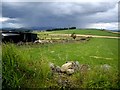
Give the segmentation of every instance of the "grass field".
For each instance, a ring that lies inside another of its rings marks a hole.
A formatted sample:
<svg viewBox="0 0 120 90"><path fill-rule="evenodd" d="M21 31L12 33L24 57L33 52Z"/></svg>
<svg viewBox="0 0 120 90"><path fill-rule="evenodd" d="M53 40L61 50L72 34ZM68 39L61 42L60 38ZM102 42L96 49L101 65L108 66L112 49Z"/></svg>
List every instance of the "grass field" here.
<svg viewBox="0 0 120 90"><path fill-rule="evenodd" d="M108 59L109 64L115 64L113 65L112 65L113 67L116 63L117 65L118 45L118 40L116 39L102 39L94 38L90 40L91 41L80 43L82 42L78 43L79 42L75 43L71 43L63 44L65 43L59 44L61 43L55 44L39 45L23 46L21 46L17 49L20 49L21 52L25 52L23 53L26 54L26 58L31 58L33 60L38 60L41 56L41 55L48 58L49 61L50 59L50 61L55 63L61 65L66 61L67 60L77 60L83 63L89 63L95 65L95 63L99 64L103 63L100 61L104 60L102 61L106 60L104 61L108 60L104 58L110 58L110 63ZM90 56L93 56L102 57L98 59L90 57ZM86 62L86 60L91 60L88 62ZM59 62L57 61L61 61L61 63ZM112 61L114 62L111 63L111 61ZM107 53L104 53L105 52ZM102 63L99 63L100 62Z"/></svg>
<svg viewBox="0 0 120 90"><path fill-rule="evenodd" d="M120 36L120 33L116 34L117 33L112 33L111 31L103 30L98 30L94 29L96 30L90 29L75 29L71 30L64 30L58 31L54 31L46 32L48 33L46 34L51 34L51 33L56 34L60 33L58 34L72 34L72 33L84 35L92 35L105 36L117 36L115 37ZM43 34L46 33L45 31L44 33L43 31ZM41 34L42 33L39 33L37 34Z"/></svg>
<svg viewBox="0 0 120 90"><path fill-rule="evenodd" d="M12 87L16 87L39 88L51 88L49 87L56 88L63 88L63 85L59 85L56 81L54 77L51 76L50 71L49 64L50 62L55 63L55 64L60 66L66 62L67 61L79 61L80 64L87 64L90 66L91 70L88 74L84 75L76 74L68 77L71 81L72 82L65 87L74 88L119 88L118 85L118 80L117 76L118 68L118 39L111 39L95 38L91 38L89 41L72 43L62 43L48 44L40 45L42 44L29 45L25 45L19 46L12 44L3 44L2 54L3 62L3 86L5 87L9 87L14 88ZM103 64L107 64L111 66L111 70L109 72L105 73L104 72L100 70L100 65L105 65ZM82 81L82 83L79 82Z"/></svg>

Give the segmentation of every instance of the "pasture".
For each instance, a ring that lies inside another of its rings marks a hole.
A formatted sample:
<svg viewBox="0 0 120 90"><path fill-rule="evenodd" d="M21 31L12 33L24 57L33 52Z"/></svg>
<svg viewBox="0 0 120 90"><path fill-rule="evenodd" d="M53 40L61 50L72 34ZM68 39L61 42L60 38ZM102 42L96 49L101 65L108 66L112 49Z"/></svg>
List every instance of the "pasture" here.
<svg viewBox="0 0 120 90"><path fill-rule="evenodd" d="M117 33L112 33L112 32L107 30L103 30L95 29L96 30L90 29L74 29L72 30L66 30L56 31L52 31L52 33L56 33L69 34L75 33L75 34L88 35L92 35L105 36L120 36L120 33L116 34Z"/></svg>
<svg viewBox="0 0 120 90"><path fill-rule="evenodd" d="M119 89L118 66L118 42L120 39L97 38L96 38L90 38L90 40L80 41L76 42L62 43L54 43L40 44L20 45L20 46L13 44L7 43L9 44L3 44L2 47L3 70L2 75L3 73L3 88L7 87L12 88L59 88L57 89L66 88L115 88ZM50 61L56 65L60 66L66 62L67 61L77 61L81 64L86 64L90 66L90 71L85 74L77 73L76 74L69 76L65 76L67 77L69 82L65 83L65 87L63 84L59 84L57 75L55 76L51 75L51 72L49 66ZM105 64L109 65L111 67L109 71L105 72L100 69L101 65L105 65ZM63 31L54 31L50 32L52 33L63 33ZM99 33L96 32L92 34L102 35L107 34ZM81 31L78 33L83 34L91 34L84 32ZM49 37L51 36L47 35L43 32L39 35L44 35ZM64 33L71 33L74 31L64 31ZM111 37L111 35L116 36L116 35L108 33ZM77 29L76 32L74 33L77 33ZM104 31L99 31L102 32Z"/></svg>

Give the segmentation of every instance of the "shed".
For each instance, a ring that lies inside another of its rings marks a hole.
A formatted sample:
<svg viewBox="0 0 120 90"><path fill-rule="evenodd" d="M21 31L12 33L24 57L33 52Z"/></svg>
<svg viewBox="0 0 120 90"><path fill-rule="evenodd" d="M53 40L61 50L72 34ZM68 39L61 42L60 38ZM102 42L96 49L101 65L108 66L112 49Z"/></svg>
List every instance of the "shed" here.
<svg viewBox="0 0 120 90"><path fill-rule="evenodd" d="M23 32L19 31L2 31L2 41L5 42L12 42L16 43L21 41L24 42L35 42L33 41L37 40L37 34L31 32L27 32L23 31L25 32L21 31Z"/></svg>

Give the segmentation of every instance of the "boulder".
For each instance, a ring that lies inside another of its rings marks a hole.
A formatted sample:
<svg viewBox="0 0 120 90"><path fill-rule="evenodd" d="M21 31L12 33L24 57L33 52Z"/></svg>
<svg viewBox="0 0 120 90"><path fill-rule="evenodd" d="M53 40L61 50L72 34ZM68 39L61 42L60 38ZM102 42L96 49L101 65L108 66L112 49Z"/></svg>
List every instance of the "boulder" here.
<svg viewBox="0 0 120 90"><path fill-rule="evenodd" d="M69 75L73 74L75 71L74 69L67 69L66 73Z"/></svg>
<svg viewBox="0 0 120 90"><path fill-rule="evenodd" d="M61 73L61 68L58 66L54 67L57 69L55 71L59 73L60 71Z"/></svg>
<svg viewBox="0 0 120 90"><path fill-rule="evenodd" d="M111 68L111 66L107 64L103 64L105 65L101 65L101 69L105 72L109 71Z"/></svg>
<svg viewBox="0 0 120 90"><path fill-rule="evenodd" d="M61 66L61 72L67 73L68 74L72 74L78 71L79 71L79 69L80 65L78 61L69 61L67 62Z"/></svg>
<svg viewBox="0 0 120 90"><path fill-rule="evenodd" d="M65 72L69 69L72 69L73 67L73 63L72 62L68 62L64 64L61 66L61 72Z"/></svg>
<svg viewBox="0 0 120 90"><path fill-rule="evenodd" d="M73 67L75 71L75 72L79 71L80 67L80 65L78 61L74 61L76 62L73 62Z"/></svg>
<svg viewBox="0 0 120 90"><path fill-rule="evenodd" d="M49 67L51 68L52 73L59 73L61 71L60 67L53 64L54 63L49 63Z"/></svg>

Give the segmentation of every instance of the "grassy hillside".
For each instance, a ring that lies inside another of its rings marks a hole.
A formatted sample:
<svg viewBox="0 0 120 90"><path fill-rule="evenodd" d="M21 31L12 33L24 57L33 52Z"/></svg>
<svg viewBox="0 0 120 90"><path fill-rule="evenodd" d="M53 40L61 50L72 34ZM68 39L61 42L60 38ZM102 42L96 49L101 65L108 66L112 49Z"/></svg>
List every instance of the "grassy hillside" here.
<svg viewBox="0 0 120 90"><path fill-rule="evenodd" d="M55 63L55 64L60 66L65 63L65 62L70 60L74 61L78 60L80 64L86 64L90 65L91 71L87 74L82 76L79 74L74 75L69 77L73 83L68 86L72 88L72 84L74 88L117 88L118 82L117 76L118 58L118 40L116 39L107 39L97 38L93 38L90 40L85 42L65 43L48 44L42 45L38 44L34 45L27 45L19 46L11 44L3 45L3 50L2 48L3 54L3 66L4 64L3 71L3 82L4 80L3 86L7 85L11 87L26 87L30 88L32 87L43 88L56 87L61 88L62 86L58 84L57 83L50 73L49 62ZM111 66L111 71L106 73L103 72L98 69L100 69L100 65L104 65L102 64L107 64ZM82 81L82 84L79 82Z"/></svg>
<svg viewBox="0 0 120 90"><path fill-rule="evenodd" d="M109 31L103 30L98 30L94 29L96 30L88 29L76 29L74 30L68 30L54 31L49 32L51 33L55 33L68 34L76 33L77 34L91 35L107 36L120 36L120 32L119 34L113 33Z"/></svg>

